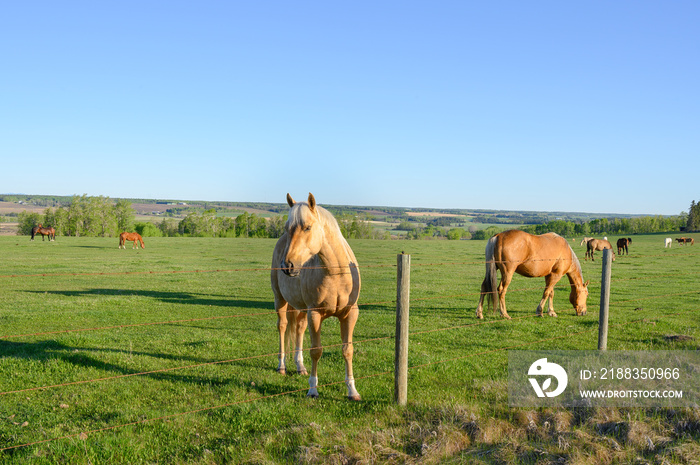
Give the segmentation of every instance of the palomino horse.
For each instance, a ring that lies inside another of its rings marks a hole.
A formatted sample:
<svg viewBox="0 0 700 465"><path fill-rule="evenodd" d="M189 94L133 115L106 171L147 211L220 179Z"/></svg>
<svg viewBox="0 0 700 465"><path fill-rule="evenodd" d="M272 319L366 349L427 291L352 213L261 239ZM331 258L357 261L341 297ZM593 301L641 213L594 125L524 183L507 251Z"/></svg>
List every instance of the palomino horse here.
<svg viewBox="0 0 700 465"><path fill-rule="evenodd" d="M565 273L568 277L571 289L569 299L576 311L577 315L585 315L587 310L586 304L589 281L583 282L581 267L579 260L567 241L556 233L549 233L541 235L534 235L518 230L509 230L496 235L489 239L485 250L486 264L486 274L481 286L481 294L476 313L477 318L483 319L483 302L487 294L494 311L500 307L500 312L503 317L510 319L505 307L505 296L509 285L515 272L526 277L545 277L546 287L536 312L540 317L549 298L549 316L557 316L553 308L554 287ZM497 287L497 269L501 274L501 282ZM495 297L498 292L498 301Z"/></svg>
<svg viewBox="0 0 700 465"><path fill-rule="evenodd" d="M628 256L629 252L628 249L628 245L631 244L632 240L631 238L621 238L617 240L617 245L618 255L623 255L623 252L627 254Z"/></svg>
<svg viewBox="0 0 700 465"><path fill-rule="evenodd" d="M144 242L141 235L135 232L122 232L119 237L119 248L126 248L125 243L127 241L133 241L132 249L138 249L137 241L140 242L141 248L145 249Z"/></svg>
<svg viewBox="0 0 700 465"><path fill-rule="evenodd" d="M353 252L342 234L335 218L325 209L317 205L312 193L308 197L308 202L295 202L288 193L287 200L290 210L284 233L275 246L272 259L271 282L278 319L280 346L278 371L286 374L285 359L285 337L290 337L294 342L294 359L299 373L306 374L302 356L303 336L307 323L310 329L312 366L307 397L318 397L318 363L322 353L320 338L321 324L327 318L333 316L339 318L342 343L342 354L345 360L348 398L352 400L360 400L360 396L355 387L352 365L353 352L352 337L359 310L357 304L360 291L360 275L357 262Z"/></svg>
<svg viewBox="0 0 700 465"><path fill-rule="evenodd" d="M583 238L580 244L582 246L588 242L590 240L594 238L592 237L583 237Z"/></svg>
<svg viewBox="0 0 700 465"><path fill-rule="evenodd" d="M42 227L42 224L40 224L32 229L31 234L31 241L33 241L36 234L42 235L42 241L44 241L45 236L48 236L50 242L55 240L55 228L51 227L46 228Z"/></svg>
<svg viewBox="0 0 700 465"><path fill-rule="evenodd" d="M602 239L604 240L598 239L593 239L587 242L587 250L585 256L585 261L590 257L591 260L594 261L594 255L593 255L595 251L601 251L605 249L613 249L611 244L608 240ZM613 251L612 261L615 261L615 255Z"/></svg>

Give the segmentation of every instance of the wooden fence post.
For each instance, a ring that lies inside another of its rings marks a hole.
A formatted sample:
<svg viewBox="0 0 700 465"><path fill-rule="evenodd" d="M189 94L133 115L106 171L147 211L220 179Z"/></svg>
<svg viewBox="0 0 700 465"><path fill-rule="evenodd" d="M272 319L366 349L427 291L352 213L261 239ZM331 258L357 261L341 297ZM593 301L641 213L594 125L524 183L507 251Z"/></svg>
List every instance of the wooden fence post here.
<svg viewBox="0 0 700 465"><path fill-rule="evenodd" d="M610 293L611 273L611 268L613 253L612 249L603 249L602 260L601 292L600 303L599 327L598 350L607 350L608 322Z"/></svg>
<svg viewBox="0 0 700 465"><path fill-rule="evenodd" d="M409 320L410 275L410 255L402 254L397 255L397 292L396 315L395 350L395 375L394 400L398 405L403 406L407 403L408 350Z"/></svg>

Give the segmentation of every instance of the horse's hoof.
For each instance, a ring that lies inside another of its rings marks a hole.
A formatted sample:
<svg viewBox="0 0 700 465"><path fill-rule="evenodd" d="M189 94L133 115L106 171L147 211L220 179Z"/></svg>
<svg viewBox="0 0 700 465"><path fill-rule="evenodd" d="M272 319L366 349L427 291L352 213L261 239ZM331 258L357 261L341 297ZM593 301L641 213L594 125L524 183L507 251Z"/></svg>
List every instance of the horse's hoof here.
<svg viewBox="0 0 700 465"><path fill-rule="evenodd" d="M307 396L305 397L315 399L319 397L318 393L307 393Z"/></svg>
<svg viewBox="0 0 700 465"><path fill-rule="evenodd" d="M308 376L308 371L306 370L300 370L302 371L297 371L297 374L306 376L307 374Z"/></svg>
<svg viewBox="0 0 700 465"><path fill-rule="evenodd" d="M286 370L284 369L277 369L277 372L282 375L286 375Z"/></svg>
<svg viewBox="0 0 700 465"><path fill-rule="evenodd" d="M361 397L358 393L358 395L352 396L348 396L348 400L353 401L361 401Z"/></svg>
<svg viewBox="0 0 700 465"><path fill-rule="evenodd" d="M552 313L548 313L549 316L553 317L557 317L557 314L553 312Z"/></svg>

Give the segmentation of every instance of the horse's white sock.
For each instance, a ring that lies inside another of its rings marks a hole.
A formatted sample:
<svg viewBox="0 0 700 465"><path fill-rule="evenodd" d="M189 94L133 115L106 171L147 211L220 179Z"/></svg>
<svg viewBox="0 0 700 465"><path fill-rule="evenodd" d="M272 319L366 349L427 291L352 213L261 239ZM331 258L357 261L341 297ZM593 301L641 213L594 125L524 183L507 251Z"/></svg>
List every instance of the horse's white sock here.
<svg viewBox="0 0 700 465"><path fill-rule="evenodd" d="M318 397L317 384L318 386L318 378L315 376L310 376L309 379L309 384L310 388L307 394L307 397Z"/></svg>
<svg viewBox="0 0 700 465"><path fill-rule="evenodd" d="M348 397L352 399L353 398L359 397L359 393L357 391L355 387L354 378L346 378L346 383L348 390Z"/></svg>

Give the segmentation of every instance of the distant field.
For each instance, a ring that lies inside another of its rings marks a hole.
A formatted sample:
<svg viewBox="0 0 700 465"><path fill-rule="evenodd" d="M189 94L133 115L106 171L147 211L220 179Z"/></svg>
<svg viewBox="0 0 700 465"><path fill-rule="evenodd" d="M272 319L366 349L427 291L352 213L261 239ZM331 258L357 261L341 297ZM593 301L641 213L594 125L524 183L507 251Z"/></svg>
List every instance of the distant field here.
<svg viewBox="0 0 700 465"><path fill-rule="evenodd" d="M13 202L4 202L0 201L0 215L4 215L12 213L17 214L23 211L28 211L32 213L43 213L46 207L34 206L36 205L21 204Z"/></svg>
<svg viewBox="0 0 700 465"><path fill-rule="evenodd" d="M511 322L487 312L483 324L473 317L483 273L484 241L351 241L362 270L363 286L355 338L355 373L362 403L346 401L337 320L324 321L322 341L326 347L320 365L320 399L306 400L307 377L277 375L277 339L269 278L272 239L146 238L146 250L118 250L116 239L59 237L51 243L16 237L0 237L0 435L0 463L462 463L630 463L640 458L651 463L690 463L700 455L700 412L638 409L528 410L507 408L506 383L507 347L528 343L539 349L596 349L601 262L582 262L585 279L591 280L588 316L576 317L568 302L568 284L561 282L554 296L558 318L532 318L544 280L515 277L507 298ZM700 350L700 244L663 249L663 236L634 236L629 256L618 257L613 266L609 350ZM400 409L392 403L396 254L404 251L412 256L409 369L409 406ZM578 239L570 241L581 259L584 255ZM644 436L656 445L651 450Z"/></svg>

